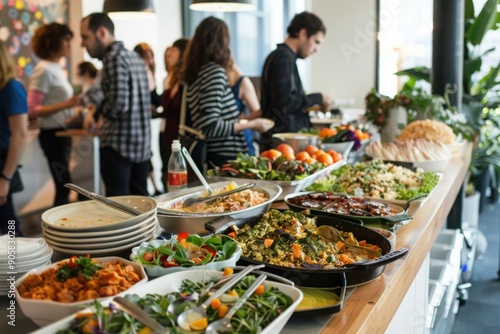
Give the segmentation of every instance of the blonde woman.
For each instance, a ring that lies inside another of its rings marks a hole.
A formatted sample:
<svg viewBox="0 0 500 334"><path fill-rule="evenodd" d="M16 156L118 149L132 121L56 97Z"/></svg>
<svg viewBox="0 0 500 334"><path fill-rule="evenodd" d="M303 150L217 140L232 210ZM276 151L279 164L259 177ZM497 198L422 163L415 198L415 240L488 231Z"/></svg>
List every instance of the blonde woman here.
<svg viewBox="0 0 500 334"><path fill-rule="evenodd" d="M7 46L4 42L0 41L0 173L0 218L0 233L5 235L8 231L8 221L14 221L15 232L18 236L22 235L19 226L19 222L16 216L12 200L12 193L22 190L22 185L17 167L22 155L27 139L27 117L28 109L25 90L21 83L16 80L16 72L14 61L9 52Z"/></svg>

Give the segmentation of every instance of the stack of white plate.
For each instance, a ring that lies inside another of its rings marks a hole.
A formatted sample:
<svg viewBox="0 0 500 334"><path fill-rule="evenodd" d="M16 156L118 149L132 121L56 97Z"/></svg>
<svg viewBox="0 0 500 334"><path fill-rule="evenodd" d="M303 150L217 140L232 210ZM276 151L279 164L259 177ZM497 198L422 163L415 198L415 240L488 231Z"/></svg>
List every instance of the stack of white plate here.
<svg viewBox="0 0 500 334"><path fill-rule="evenodd" d="M139 210L142 214L135 216L114 209L96 201L89 201L74 203L56 207L42 213L42 230L44 239L53 249L62 253L74 255L111 255L129 250L143 242L152 239L157 232L158 222L156 217L157 203L154 199L143 196L121 196L109 198Z"/></svg>
<svg viewBox="0 0 500 334"><path fill-rule="evenodd" d="M9 239L7 234L0 237L0 248L2 251L0 254L0 295L7 295L9 291L11 282L9 279L14 276L18 278L25 274L29 270L51 263L51 258L53 251L42 238L31 238L17 237L14 239ZM15 253L9 254L8 250L10 247L14 247Z"/></svg>

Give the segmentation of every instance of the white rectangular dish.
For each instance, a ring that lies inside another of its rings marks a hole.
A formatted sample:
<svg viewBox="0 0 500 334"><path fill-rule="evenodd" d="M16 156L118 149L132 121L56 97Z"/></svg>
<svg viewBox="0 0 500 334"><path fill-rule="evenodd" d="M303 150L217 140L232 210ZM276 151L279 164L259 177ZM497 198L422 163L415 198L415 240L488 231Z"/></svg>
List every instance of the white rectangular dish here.
<svg viewBox="0 0 500 334"><path fill-rule="evenodd" d="M327 175L334 170L341 167L346 164L345 158L339 161L304 178L300 180L288 181L283 181L265 180L275 184L281 187L283 191L281 193L276 199L276 201L283 201L286 196L292 193L298 192L303 190L314 182L319 177ZM231 177L215 176L207 176L208 179L215 181L236 181L238 180L247 182L255 182L255 179L235 178Z"/></svg>
<svg viewBox="0 0 500 334"><path fill-rule="evenodd" d="M129 289L125 294L135 294L141 297L151 293L160 294L167 294L178 290L183 280L188 279L197 282L207 279L215 279L222 276L222 272L205 270L191 270L178 272L163 276L149 282L140 286ZM263 334L270 334L279 333L293 313L296 308L303 298L302 292L298 288L281 283L265 281L264 284L266 287L271 284L272 286L277 288L292 299L292 305L288 308L272 322L259 333ZM41 334L52 334L60 330L68 328L75 316L74 314L32 333ZM111 298L102 303L106 306L113 300Z"/></svg>

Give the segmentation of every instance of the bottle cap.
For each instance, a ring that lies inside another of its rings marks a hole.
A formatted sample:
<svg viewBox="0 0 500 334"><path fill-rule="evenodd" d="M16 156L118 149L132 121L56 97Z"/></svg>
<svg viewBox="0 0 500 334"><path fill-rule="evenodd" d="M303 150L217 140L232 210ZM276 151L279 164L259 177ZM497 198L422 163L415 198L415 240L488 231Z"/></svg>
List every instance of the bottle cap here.
<svg viewBox="0 0 500 334"><path fill-rule="evenodd" d="M172 145L171 144L172 151L180 151L181 147L180 141L178 140L173 140Z"/></svg>

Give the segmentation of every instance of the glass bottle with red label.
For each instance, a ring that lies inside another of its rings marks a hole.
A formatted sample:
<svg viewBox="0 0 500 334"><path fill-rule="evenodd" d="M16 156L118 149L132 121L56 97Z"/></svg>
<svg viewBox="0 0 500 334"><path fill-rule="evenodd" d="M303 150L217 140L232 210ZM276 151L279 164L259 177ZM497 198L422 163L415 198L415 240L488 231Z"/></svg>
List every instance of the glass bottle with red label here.
<svg viewBox="0 0 500 334"><path fill-rule="evenodd" d="M181 150L181 143L177 140L172 141L172 152L168 162L168 190L169 192L181 189L187 187L187 168L186 163L182 155Z"/></svg>

